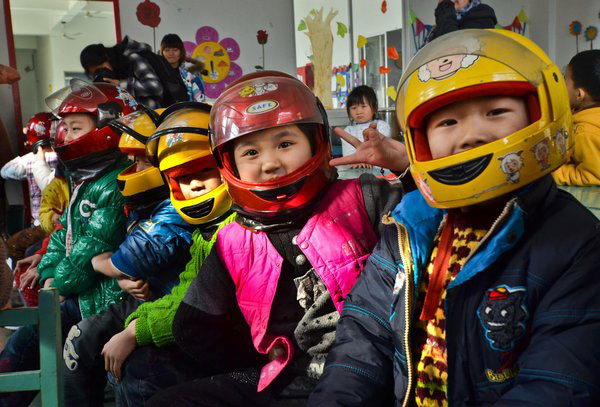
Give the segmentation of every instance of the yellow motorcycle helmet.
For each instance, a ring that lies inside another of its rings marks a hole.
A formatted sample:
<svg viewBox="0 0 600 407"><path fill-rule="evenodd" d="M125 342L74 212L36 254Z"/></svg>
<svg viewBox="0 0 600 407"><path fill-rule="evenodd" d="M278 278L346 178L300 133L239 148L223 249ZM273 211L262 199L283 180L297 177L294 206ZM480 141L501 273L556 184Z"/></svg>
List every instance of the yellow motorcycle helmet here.
<svg viewBox="0 0 600 407"><path fill-rule="evenodd" d="M169 191L164 179L158 168L152 166L137 172L135 162L117 175L117 183L120 191L129 205L138 206L143 206L153 202L165 199L169 196ZM152 110L144 107L108 124L116 131L122 133L118 147L125 154L145 157L145 143L156 129L160 113L165 109Z"/></svg>
<svg viewBox="0 0 600 407"><path fill-rule="evenodd" d="M565 162L572 148L571 125L571 114L565 82L559 69L537 45L526 37L506 30L489 29L467 29L447 34L426 45L411 59L398 84L396 115L405 135L411 172L418 187L430 206L438 208L451 208L467 206L483 202L511 192L532 182L553 171ZM510 96L523 98L528 108L530 125L498 140L447 157L432 159L425 128L428 115L442 107L464 100L486 96Z"/></svg>
<svg viewBox="0 0 600 407"><path fill-rule="evenodd" d="M185 199L178 182L179 177L195 173L207 168L218 168L210 149L208 133L209 117L211 106L205 103L195 102L180 102L171 106L162 113L159 119L159 126L146 145L146 155L151 163L159 168L166 177L168 182L172 204L185 221L191 224L204 224L212 222L220 222L224 216L228 215L232 202L225 182L204 195L191 199Z"/></svg>

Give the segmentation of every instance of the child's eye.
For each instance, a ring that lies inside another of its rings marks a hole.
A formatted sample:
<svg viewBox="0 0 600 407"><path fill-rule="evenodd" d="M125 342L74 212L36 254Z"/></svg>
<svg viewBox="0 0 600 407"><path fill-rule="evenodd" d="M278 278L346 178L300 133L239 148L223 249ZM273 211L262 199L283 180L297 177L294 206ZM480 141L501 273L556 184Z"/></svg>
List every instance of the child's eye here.
<svg viewBox="0 0 600 407"><path fill-rule="evenodd" d="M508 112L508 109L504 108L495 108L497 109L493 109L486 114L489 116L497 116L502 114Z"/></svg>
<svg viewBox="0 0 600 407"><path fill-rule="evenodd" d="M254 149L250 149L246 151L242 154L242 157L247 156L254 156L258 154L258 151Z"/></svg>
<svg viewBox="0 0 600 407"><path fill-rule="evenodd" d="M287 141L285 141L280 143L279 147L283 149L287 148L293 145L294 143Z"/></svg>
<svg viewBox="0 0 600 407"><path fill-rule="evenodd" d="M454 125L458 123L457 122L455 119L448 119L441 121L438 125L438 127L449 127Z"/></svg>

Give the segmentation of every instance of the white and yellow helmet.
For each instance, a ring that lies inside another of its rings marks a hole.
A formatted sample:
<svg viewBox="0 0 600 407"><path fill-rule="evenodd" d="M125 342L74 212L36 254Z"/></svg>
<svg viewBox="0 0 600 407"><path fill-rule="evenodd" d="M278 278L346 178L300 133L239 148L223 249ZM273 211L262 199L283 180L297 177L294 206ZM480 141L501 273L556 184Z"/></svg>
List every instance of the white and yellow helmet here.
<svg viewBox="0 0 600 407"><path fill-rule="evenodd" d="M125 198L127 203L134 206L143 205L165 199L169 196L168 188L163 177L158 168L150 167L137 172L135 163L122 171L117 177L117 183L121 193ZM151 110L146 107L118 119L109 124L114 130L122 133L118 147L123 153L139 156L145 156L145 144L156 129L159 116L164 109Z"/></svg>
<svg viewBox="0 0 600 407"><path fill-rule="evenodd" d="M171 106L162 113L159 120L159 126L146 145L146 155L152 164L157 166L166 177L168 182L172 204L185 221L191 224L203 224L219 220L229 212L232 202L225 182L213 190L199 197L191 199L184 198L178 183L178 177L197 172L207 167L218 168L210 149L208 133L209 117L211 106L205 103L193 102L180 102Z"/></svg>
<svg viewBox="0 0 600 407"><path fill-rule="evenodd" d="M508 193L532 182L551 172L564 163L572 147L570 107L564 80L559 69L536 44L524 36L505 30L466 29L445 35L428 44L417 53L405 70L398 86L397 118L404 131L412 175L420 191L432 207L441 208L463 207L483 202ZM503 138L469 150L438 159L432 159L425 129L425 122L429 114L444 106L471 98L497 95L520 97L524 99L529 111L530 125Z"/></svg>

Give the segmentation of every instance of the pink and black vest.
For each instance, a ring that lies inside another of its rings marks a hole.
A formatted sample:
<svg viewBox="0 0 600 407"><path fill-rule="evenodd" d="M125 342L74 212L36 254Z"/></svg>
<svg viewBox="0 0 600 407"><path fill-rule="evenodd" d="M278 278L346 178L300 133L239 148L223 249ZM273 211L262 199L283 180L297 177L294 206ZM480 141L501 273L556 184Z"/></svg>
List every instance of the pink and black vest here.
<svg viewBox="0 0 600 407"><path fill-rule="evenodd" d="M337 310L341 313L345 296L349 293L362 270L368 257L376 244L377 239L364 205L362 192L359 180L337 181L331 185L323 198L296 238L297 244L327 288ZM218 235L216 243L221 261L226 267L235 283L237 300L241 311L250 328L254 346L259 353L266 354L275 346L281 346L287 351L263 367L258 386L258 392L266 388L293 358L293 344L291 338L266 335L270 313L282 267L283 259L273 246L264 232L256 232L245 228L234 222L221 229Z"/></svg>

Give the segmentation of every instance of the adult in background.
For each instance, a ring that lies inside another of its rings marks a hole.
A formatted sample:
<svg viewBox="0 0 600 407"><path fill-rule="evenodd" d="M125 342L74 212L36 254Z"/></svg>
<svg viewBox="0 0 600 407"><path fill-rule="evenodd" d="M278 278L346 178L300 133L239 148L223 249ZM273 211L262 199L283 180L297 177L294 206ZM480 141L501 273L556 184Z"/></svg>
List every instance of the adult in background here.
<svg viewBox="0 0 600 407"><path fill-rule="evenodd" d="M470 28L494 28L498 22L493 8L486 4L482 4L480 0L438 0L438 4L435 10L435 26L428 39L429 42L436 38L453 31Z"/></svg>
<svg viewBox="0 0 600 407"><path fill-rule="evenodd" d="M121 42L112 47L106 47L102 44L91 44L84 48L80 55L80 62L87 75L96 82L107 82L124 88L133 95L136 101L152 109L168 106L170 101L166 100L163 84L156 69L153 55L159 59L152 51L149 45L135 41L126 36Z"/></svg>
<svg viewBox="0 0 600 407"><path fill-rule="evenodd" d="M170 65L170 66L178 71L186 88L189 101L203 102L205 99L204 84L200 74L204 67L202 62L187 56L182 39L176 34L167 34L162 38L160 46L160 53ZM186 67L185 62L191 62L190 66Z"/></svg>

